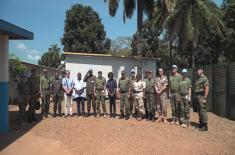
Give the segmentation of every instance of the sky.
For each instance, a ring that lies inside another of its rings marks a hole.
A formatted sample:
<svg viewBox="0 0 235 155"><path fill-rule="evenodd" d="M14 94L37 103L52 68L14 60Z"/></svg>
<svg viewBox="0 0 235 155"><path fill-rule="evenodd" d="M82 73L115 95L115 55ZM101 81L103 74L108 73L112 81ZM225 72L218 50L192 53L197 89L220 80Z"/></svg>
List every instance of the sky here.
<svg viewBox="0 0 235 155"><path fill-rule="evenodd" d="M106 36L112 40L120 36L132 36L136 31L136 10L133 17L124 24L122 16L123 10L123 4L122 0L121 1L115 17L109 16L108 9L108 3L104 3L104 0L0 0L0 19L2 19L34 33L34 40L14 40L10 41L9 46L9 52L16 55L22 60L30 63L37 64L41 56L47 51L51 44L58 44L62 51L63 49L60 40L63 35L64 24L66 11L70 9L72 5L76 4L80 4L92 7L99 15L102 23L106 32ZM221 4L222 0L214 0L219 5Z"/></svg>

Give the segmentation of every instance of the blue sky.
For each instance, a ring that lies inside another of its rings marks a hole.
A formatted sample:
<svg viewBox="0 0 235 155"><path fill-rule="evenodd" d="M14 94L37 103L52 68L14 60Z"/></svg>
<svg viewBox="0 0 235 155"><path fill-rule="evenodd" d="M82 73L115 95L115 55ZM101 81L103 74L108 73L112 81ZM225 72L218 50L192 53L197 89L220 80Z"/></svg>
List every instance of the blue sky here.
<svg viewBox="0 0 235 155"><path fill-rule="evenodd" d="M135 33L136 29L136 12L131 20L127 20L124 25L122 17L123 7L123 2L120 3L119 8L115 17L110 17L108 11L108 4L103 2L105 0L0 0L0 18L4 20L26 29L34 33L34 40L29 40L25 41L21 40L10 41L9 48L10 53L13 53L18 56L21 60L32 63L37 64L38 60L44 52L46 52L51 44L56 44L61 45L60 39L63 35L63 32L65 16L66 11L71 8L72 5L78 3L91 6L99 15L104 26L106 32L106 36L112 39L114 39L120 36L131 36ZM221 4L222 0L215 0L217 4ZM61 51L63 49L61 46Z"/></svg>

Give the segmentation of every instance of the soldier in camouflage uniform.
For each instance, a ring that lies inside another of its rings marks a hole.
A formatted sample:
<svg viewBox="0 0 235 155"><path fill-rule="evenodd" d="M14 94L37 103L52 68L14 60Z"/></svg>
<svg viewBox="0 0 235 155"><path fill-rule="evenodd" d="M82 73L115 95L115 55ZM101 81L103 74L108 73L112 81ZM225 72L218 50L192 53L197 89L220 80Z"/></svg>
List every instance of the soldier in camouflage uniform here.
<svg viewBox="0 0 235 155"><path fill-rule="evenodd" d="M198 108L199 120L199 131L208 131L208 127L207 125L208 121L207 110L207 99L209 92L209 82L208 78L204 75L203 70L202 68L198 68L197 71L198 78L197 79L195 82L195 87L196 99L195 103L196 102Z"/></svg>
<svg viewBox="0 0 235 155"><path fill-rule="evenodd" d="M146 87L145 91L146 99L146 104L148 116L146 119L147 121L150 120L155 121L155 111L156 107L155 102L156 104L155 99L155 88L156 82L153 78L152 71L149 71L147 80L145 80Z"/></svg>
<svg viewBox="0 0 235 155"><path fill-rule="evenodd" d="M21 124L24 123L25 118L26 114L26 108L28 104L29 100L29 89L26 76L22 73L21 75L20 73L20 80L17 85L17 89L19 102L18 101L19 109L19 117L18 121L19 125L23 125Z"/></svg>
<svg viewBox="0 0 235 155"><path fill-rule="evenodd" d="M36 69L32 69L31 72L31 77L29 77L27 83L28 83L29 91L29 101L28 118L28 122L37 121L36 116L35 118L36 103L40 95L40 80L37 76L36 78Z"/></svg>
<svg viewBox="0 0 235 155"><path fill-rule="evenodd" d="M159 117L158 116L157 122L158 122L162 121L165 125L167 122L167 118L166 120L167 112L167 103L165 101L167 97L167 93L166 92L168 83L168 79L167 78L164 74L164 72L162 68L158 68L159 75L160 76L156 77L156 84L155 88L156 94L156 101L157 109Z"/></svg>
<svg viewBox="0 0 235 155"><path fill-rule="evenodd" d="M98 73L98 77L96 78L95 87L95 93L97 100L97 117L100 117L100 101L102 105L103 115L105 118L106 116L106 111L105 98L106 86L105 88L106 82L106 80L103 76L102 78L102 73L100 70Z"/></svg>
<svg viewBox="0 0 235 155"><path fill-rule="evenodd" d="M95 92L94 87L96 79L96 76L93 75L93 73L92 69L90 69L85 76L83 81L86 82L86 86L87 100L87 108L88 112L87 116L90 116L91 104L92 101L92 106L94 114L95 117L96 115L96 107L95 96Z"/></svg>
<svg viewBox="0 0 235 155"><path fill-rule="evenodd" d="M120 97L120 110L121 116L118 118L123 120L124 116L127 121L129 119L130 109L129 99L130 95L130 82L129 78L125 76L125 71L122 71L121 74L121 78L119 79L118 86ZM124 106L125 108L125 116L124 115Z"/></svg>
<svg viewBox="0 0 235 155"><path fill-rule="evenodd" d="M131 86L130 101L130 117L134 116L136 113L135 105L133 104L135 104L134 99L135 101L134 92L134 81L136 80L135 75L135 71L133 68L131 71L131 76L130 80Z"/></svg>
<svg viewBox="0 0 235 155"><path fill-rule="evenodd" d="M47 69L44 69L43 72L43 76L41 76L40 81L40 90L42 101L42 110L44 117L46 117L47 119L49 111L50 99L50 94L49 90L50 86L50 80L48 76L48 72Z"/></svg>
<svg viewBox="0 0 235 155"><path fill-rule="evenodd" d="M177 72L177 67L178 66L174 65L173 64L171 74L169 78L169 86L170 94L170 98L172 113L172 120L171 124L174 125L179 125L179 120L181 117L181 111L179 100L180 102L179 90L180 82L182 78L182 76L178 73Z"/></svg>
<svg viewBox="0 0 235 155"><path fill-rule="evenodd" d="M182 111L182 123L181 127L188 127L190 122L189 123L190 115L190 108L191 92L191 87L192 89L191 81L187 76L187 69L183 69L182 72L182 78L180 84L180 104Z"/></svg>
<svg viewBox="0 0 235 155"><path fill-rule="evenodd" d="M59 79L59 74L57 73L55 73L55 76L53 80L51 80L52 89L51 92L53 99L54 104L53 108L54 114L53 112L53 117L56 117L57 115L57 110L58 108L58 113L60 117L62 116L61 113L61 107L62 109L61 104L62 96L63 92L62 91L62 81L63 80Z"/></svg>

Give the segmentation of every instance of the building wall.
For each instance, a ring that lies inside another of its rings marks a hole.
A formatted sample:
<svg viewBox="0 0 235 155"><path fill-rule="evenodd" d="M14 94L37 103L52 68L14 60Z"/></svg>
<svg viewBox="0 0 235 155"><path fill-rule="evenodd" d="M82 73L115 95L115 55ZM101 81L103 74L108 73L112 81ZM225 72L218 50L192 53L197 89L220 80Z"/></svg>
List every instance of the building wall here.
<svg viewBox="0 0 235 155"><path fill-rule="evenodd" d="M71 74L70 72L72 78L76 78L77 72L81 72L83 78L89 69L93 69L93 73L96 77L98 75L98 71L102 71L104 77L107 79L108 72L113 72L114 76L115 80L116 79L120 78L121 74L121 70L125 69L126 71L126 75L130 77L130 73L131 69L135 69L137 72L137 59L127 58L107 57L87 56L67 55L66 56L66 70L70 70ZM155 76L156 64L156 60L144 60L143 63L143 71L147 68L153 70Z"/></svg>

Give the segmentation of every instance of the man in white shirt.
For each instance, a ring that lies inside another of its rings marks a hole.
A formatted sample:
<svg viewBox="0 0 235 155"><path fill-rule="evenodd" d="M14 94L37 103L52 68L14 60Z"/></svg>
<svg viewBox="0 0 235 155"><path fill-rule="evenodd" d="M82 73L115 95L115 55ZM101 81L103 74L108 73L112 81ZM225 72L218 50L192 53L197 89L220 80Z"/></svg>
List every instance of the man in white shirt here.
<svg viewBox="0 0 235 155"><path fill-rule="evenodd" d="M83 118L85 116L84 105L85 95L84 91L86 86L86 83L82 81L84 80L81 79L81 73L78 73L77 75L77 79L74 79L74 84L75 98L77 105L77 117L81 116L82 114ZM80 108L80 104L82 107L82 112L81 114Z"/></svg>
<svg viewBox="0 0 235 155"><path fill-rule="evenodd" d="M134 86L133 85L134 96L134 100L135 104L134 104L137 111L137 120L141 121L143 118L145 109L144 111L144 105L143 98L145 93L145 89L146 87L145 82L141 80L141 76L142 75L138 74L136 75L136 79L133 84Z"/></svg>

